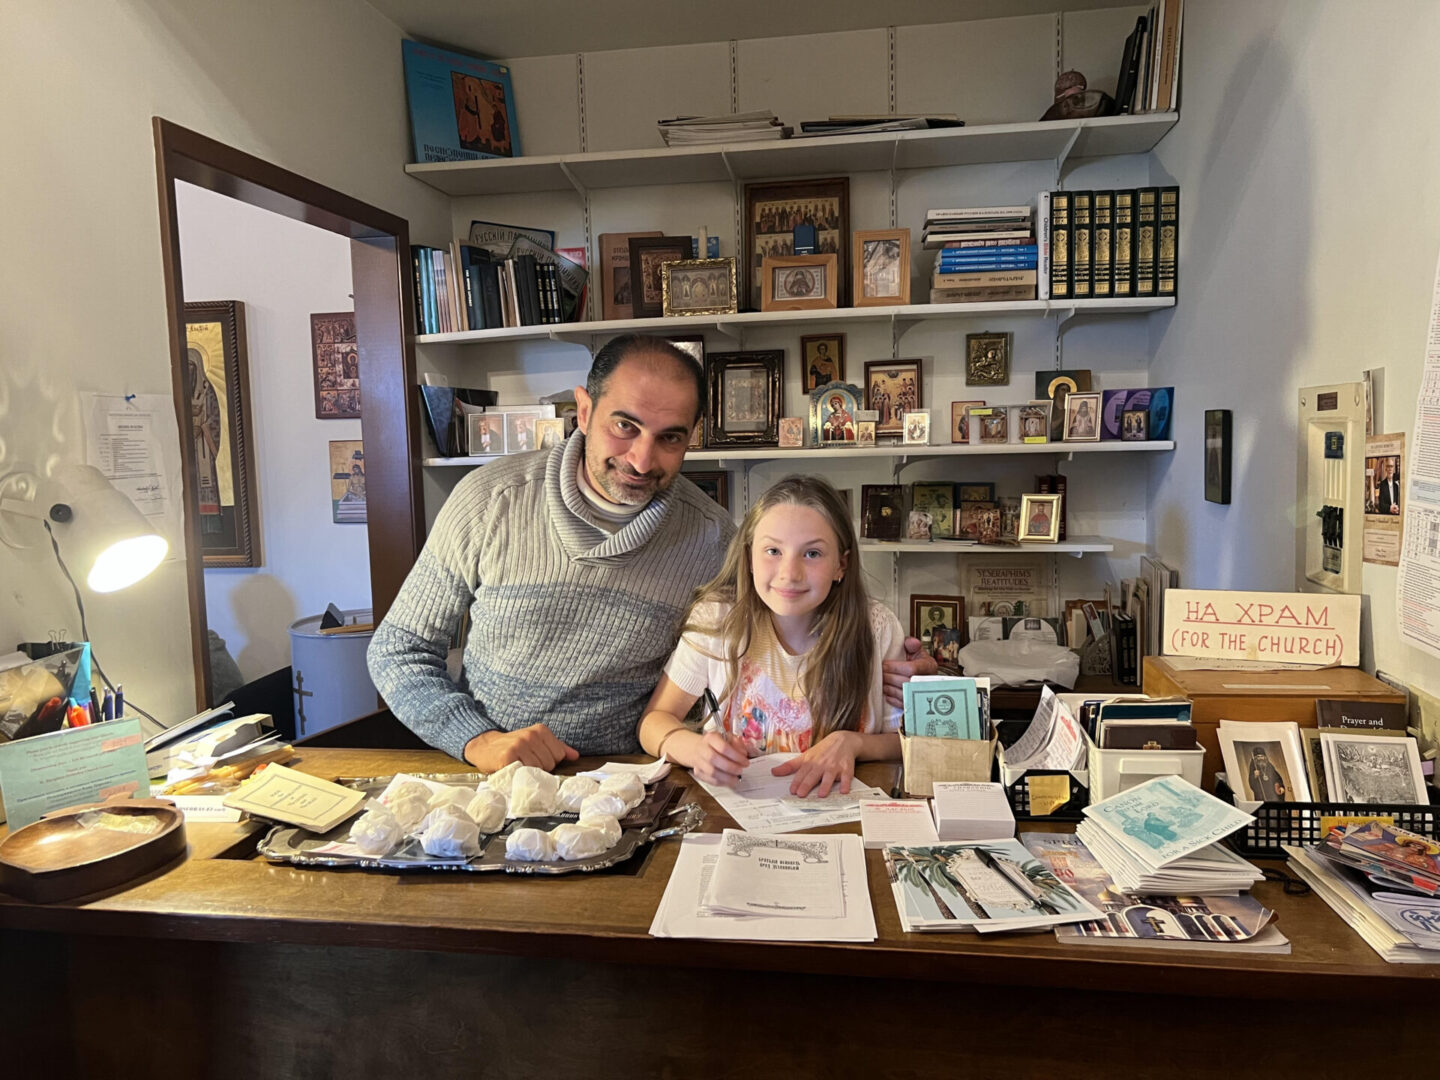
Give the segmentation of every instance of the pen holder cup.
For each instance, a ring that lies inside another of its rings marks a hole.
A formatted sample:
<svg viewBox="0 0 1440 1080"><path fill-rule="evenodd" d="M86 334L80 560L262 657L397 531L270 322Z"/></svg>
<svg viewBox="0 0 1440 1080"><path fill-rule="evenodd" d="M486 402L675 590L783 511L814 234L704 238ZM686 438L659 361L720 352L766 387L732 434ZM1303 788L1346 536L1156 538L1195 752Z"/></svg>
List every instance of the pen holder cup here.
<svg viewBox="0 0 1440 1080"><path fill-rule="evenodd" d="M902 735L901 742L903 770L903 788L912 797L932 797L934 783L954 781L989 782L992 777L996 740L967 740Z"/></svg>

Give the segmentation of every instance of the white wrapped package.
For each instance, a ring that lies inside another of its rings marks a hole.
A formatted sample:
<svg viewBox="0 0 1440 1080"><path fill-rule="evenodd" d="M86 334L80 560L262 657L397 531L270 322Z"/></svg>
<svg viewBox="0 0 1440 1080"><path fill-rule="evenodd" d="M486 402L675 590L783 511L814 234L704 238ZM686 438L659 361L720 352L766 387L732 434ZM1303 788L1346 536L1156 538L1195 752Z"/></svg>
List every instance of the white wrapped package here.
<svg viewBox="0 0 1440 1080"><path fill-rule="evenodd" d="M1072 689L1079 674L1079 655L1066 647L1033 640L997 641L973 641L958 653L958 659L967 677L989 676L992 687L1008 685L1017 686L1032 682L1049 681Z"/></svg>
<svg viewBox="0 0 1440 1080"><path fill-rule="evenodd" d="M392 807L399 800L407 798L422 797L428 802L431 795L429 786L418 780L411 779L402 781L397 784L393 782L381 796L379 801L384 805Z"/></svg>
<svg viewBox="0 0 1440 1080"><path fill-rule="evenodd" d="M506 846L506 857L514 860L532 862L555 861L556 857L554 842L549 833L541 830L529 828L522 828L516 830L507 837Z"/></svg>
<svg viewBox="0 0 1440 1080"><path fill-rule="evenodd" d="M487 785L508 798L511 792L511 785L516 772L524 766L517 760L506 765L486 778Z"/></svg>
<svg viewBox="0 0 1440 1080"><path fill-rule="evenodd" d="M509 798L509 816L513 818L550 815L556 813L559 778L536 767L523 766L513 774Z"/></svg>
<svg viewBox="0 0 1440 1080"><path fill-rule="evenodd" d="M476 855L480 852L479 831L470 819L455 807L449 806L433 812L429 823L420 838L422 848L429 855L448 858L468 858Z"/></svg>
<svg viewBox="0 0 1440 1080"><path fill-rule="evenodd" d="M430 809L414 831L416 835L422 835L426 832L437 822L446 817L455 818L467 822L474 823L464 808L451 803L447 803Z"/></svg>
<svg viewBox="0 0 1440 1080"><path fill-rule="evenodd" d="M603 791L583 799L579 812L581 819L594 815L609 816L619 819L629 811L624 801L617 795Z"/></svg>
<svg viewBox="0 0 1440 1080"><path fill-rule="evenodd" d="M404 837L404 830L394 815L383 806L374 805L353 823L348 840L364 854L370 856L382 856L390 854L399 844Z"/></svg>
<svg viewBox="0 0 1440 1080"><path fill-rule="evenodd" d="M467 787L441 785L432 793L429 808L433 810L448 805L455 805L462 808L466 806L474 795L475 790Z"/></svg>
<svg viewBox="0 0 1440 1080"><path fill-rule="evenodd" d="M605 838L605 849L612 847L619 841L622 831L617 818L610 815L593 813L589 815L582 814L579 822L581 826L601 832Z"/></svg>
<svg viewBox="0 0 1440 1080"><path fill-rule="evenodd" d="M600 788L599 783L592 778L581 776L570 776L561 783L558 794L558 810L565 812L578 812L584 799L596 793Z"/></svg>
<svg viewBox="0 0 1440 1080"><path fill-rule="evenodd" d="M506 818L507 808L507 799L498 792L486 786L481 786L466 806L466 811L482 833L492 833L498 831Z"/></svg>
<svg viewBox="0 0 1440 1080"><path fill-rule="evenodd" d="M613 794L623 800L627 812L640 804L645 798L645 786L638 776L631 773L608 776L599 786L599 792L607 794Z"/></svg>
<svg viewBox="0 0 1440 1080"><path fill-rule="evenodd" d="M549 834L553 842L556 855L561 861L572 861L587 858L602 854L612 846L603 830L575 824L567 823L553 828Z"/></svg>
<svg viewBox="0 0 1440 1080"><path fill-rule="evenodd" d="M389 808L401 826L407 833L415 829L428 812L430 791L421 784L421 792L405 792L391 798L389 804Z"/></svg>

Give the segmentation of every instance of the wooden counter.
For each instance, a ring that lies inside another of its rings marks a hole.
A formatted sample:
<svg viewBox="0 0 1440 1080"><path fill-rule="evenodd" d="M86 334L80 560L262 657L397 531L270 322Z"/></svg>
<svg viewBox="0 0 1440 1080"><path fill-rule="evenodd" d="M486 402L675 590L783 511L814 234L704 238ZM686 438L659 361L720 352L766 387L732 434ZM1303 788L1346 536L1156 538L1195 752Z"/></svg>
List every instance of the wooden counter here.
<svg viewBox="0 0 1440 1080"><path fill-rule="evenodd" d="M274 866L255 856L256 826L190 825L190 852L183 861L122 891L47 907L0 897L0 968L10 993L8 1049L79 1075L170 1075L175 1046L213 1037L213 1075L367 1075L424 1064L422 1076L473 1074L482 1063L504 1059L494 1075L690 1075L930 1072L911 1056L940 1034L939 1069L1061 1070L1070 1076L1149 1074L1184 1045L1198 1048L1185 1075L1237 1076L1305 1063L1311 1075L1360 1075L1384 1056L1388 1068L1430 1059L1427 1036L1440 995L1440 966L1385 964L1316 897L1290 898L1269 881L1255 888L1294 945L1290 957L1061 945L1050 935L903 934L878 852L866 853L879 940L869 945L741 943L651 939L647 932L675 859L676 841L663 842L616 871L545 879L507 875L405 875ZM305 749L296 766L325 777L456 769L456 762L437 752ZM1393 1013L1382 1048L1330 1025L1340 1012ZM696 786L711 831L729 823L716 804ZM888 788L891 766L867 766L861 776ZM198 1076L188 1052L172 1074Z"/></svg>

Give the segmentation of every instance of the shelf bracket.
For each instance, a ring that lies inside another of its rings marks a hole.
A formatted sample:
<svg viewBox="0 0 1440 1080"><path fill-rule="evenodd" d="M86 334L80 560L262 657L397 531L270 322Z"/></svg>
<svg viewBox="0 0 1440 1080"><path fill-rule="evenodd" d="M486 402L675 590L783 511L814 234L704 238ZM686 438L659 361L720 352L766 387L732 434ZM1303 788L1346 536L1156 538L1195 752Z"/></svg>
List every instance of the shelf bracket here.
<svg viewBox="0 0 1440 1080"><path fill-rule="evenodd" d="M743 340L743 325L737 325L722 319L717 319L714 324L715 329L738 342Z"/></svg>
<svg viewBox="0 0 1440 1080"><path fill-rule="evenodd" d="M1082 131L1084 123L1081 119L1076 125L1056 159L1056 168L1057 184L1067 161Z"/></svg>
<svg viewBox="0 0 1440 1080"><path fill-rule="evenodd" d="M1057 332L1062 329L1068 321L1076 315L1077 311L1074 305L1055 305L1048 310L1057 316L1057 320L1056 324Z"/></svg>
<svg viewBox="0 0 1440 1080"><path fill-rule="evenodd" d="M719 153L720 158L732 183L738 183L739 179L736 174L727 152L722 149Z"/></svg>
<svg viewBox="0 0 1440 1080"><path fill-rule="evenodd" d="M562 173L582 199L588 198L588 192L584 185L577 178L569 167L567 163L562 160L558 164Z"/></svg>

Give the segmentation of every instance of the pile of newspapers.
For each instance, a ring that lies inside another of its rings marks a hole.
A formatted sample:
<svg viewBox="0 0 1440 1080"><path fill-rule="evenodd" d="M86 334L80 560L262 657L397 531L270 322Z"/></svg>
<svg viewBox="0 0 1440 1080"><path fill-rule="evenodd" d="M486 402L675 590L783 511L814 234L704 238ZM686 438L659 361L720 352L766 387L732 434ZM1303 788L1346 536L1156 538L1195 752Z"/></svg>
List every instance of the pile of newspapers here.
<svg viewBox="0 0 1440 1080"><path fill-rule="evenodd" d="M784 126L771 110L757 110L743 113L681 117L658 122L659 133L667 146L692 146L777 140L791 137L794 128Z"/></svg>
<svg viewBox="0 0 1440 1080"><path fill-rule="evenodd" d="M1236 895L1264 878L1260 870L1222 845L1219 841L1253 821L1253 817L1206 793L1177 776L1158 777L1083 809L1087 819L1077 826L1076 833L1122 891L1169 895Z"/></svg>

